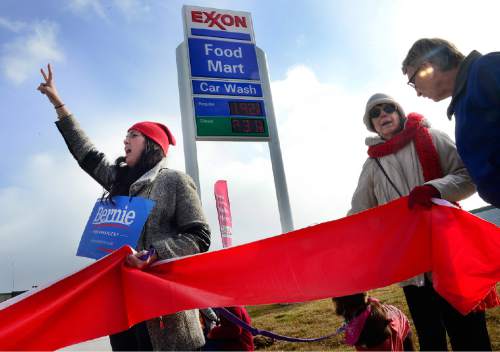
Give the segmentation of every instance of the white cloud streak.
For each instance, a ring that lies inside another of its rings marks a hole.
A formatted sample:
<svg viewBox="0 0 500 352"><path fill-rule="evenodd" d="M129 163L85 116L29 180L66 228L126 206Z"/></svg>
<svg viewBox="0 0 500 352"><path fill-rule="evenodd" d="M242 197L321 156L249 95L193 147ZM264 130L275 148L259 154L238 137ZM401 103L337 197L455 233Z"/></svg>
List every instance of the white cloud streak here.
<svg viewBox="0 0 500 352"><path fill-rule="evenodd" d="M3 245L0 251L0 265L14 268L14 289L25 289L51 280L90 262L74 256L85 221L85 208L90 208L99 191L99 187L88 180L85 176L71 160L48 154L37 154L29 158L16 186L0 189L0 208L6 218L0 225ZM12 272L3 272L3 276L11 277ZM6 281L0 280L4 286Z"/></svg>
<svg viewBox="0 0 500 352"><path fill-rule="evenodd" d="M109 20L115 8L119 14L123 16L128 20L132 20L140 18L150 12L150 8L147 2L139 0L115 0L111 2L99 0L72 0L68 2L68 9L75 14L82 16L96 16L104 20Z"/></svg>
<svg viewBox="0 0 500 352"><path fill-rule="evenodd" d="M0 17L0 28L4 28L12 32L16 32L16 33L21 31L27 27L27 24L23 22L19 21L13 21L3 17Z"/></svg>
<svg viewBox="0 0 500 352"><path fill-rule="evenodd" d="M17 36L11 41L3 45L3 52L0 61L1 69L4 75L12 82L17 85L21 84L27 80L33 73L33 67L40 67L48 62L61 62L64 58L64 54L57 41L57 24L47 21L42 21L26 27L27 29Z"/></svg>
<svg viewBox="0 0 500 352"><path fill-rule="evenodd" d="M90 13L104 19L107 18L104 8L100 0L72 0L67 3L70 10L75 13L80 15L84 15Z"/></svg>

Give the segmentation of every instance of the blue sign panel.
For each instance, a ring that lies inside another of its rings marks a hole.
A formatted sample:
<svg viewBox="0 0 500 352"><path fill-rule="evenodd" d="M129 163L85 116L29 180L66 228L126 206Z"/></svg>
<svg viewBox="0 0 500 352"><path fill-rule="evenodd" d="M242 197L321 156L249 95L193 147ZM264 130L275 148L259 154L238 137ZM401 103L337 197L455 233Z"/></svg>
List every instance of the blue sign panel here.
<svg viewBox="0 0 500 352"><path fill-rule="evenodd" d="M113 198L114 204L109 201L104 201L98 200L93 209L82 236L77 252L77 256L90 257L88 258L98 259L125 245L129 245L134 248L136 247L144 225L155 203L154 201L139 197L117 196Z"/></svg>
<svg viewBox="0 0 500 352"><path fill-rule="evenodd" d="M210 117L208 116L217 117L234 117L238 116L251 117L260 117L265 116L264 103L262 100L246 100L232 99L216 98L212 99L208 98L194 98L195 113L196 117Z"/></svg>
<svg viewBox="0 0 500 352"><path fill-rule="evenodd" d="M192 80L193 93L196 94L219 95L244 96L258 97L262 97L262 90L260 84L238 82L220 81Z"/></svg>
<svg viewBox="0 0 500 352"><path fill-rule="evenodd" d="M259 80L260 78L255 48L254 44L212 40L189 38L188 43L191 68L191 75L194 77L206 77L221 78L240 79Z"/></svg>
<svg viewBox="0 0 500 352"><path fill-rule="evenodd" d="M238 40L251 41L251 37L250 34L246 33L236 32L230 32L217 30L213 30L198 28L192 28L191 31L191 35L198 36L214 37L223 38L234 39Z"/></svg>

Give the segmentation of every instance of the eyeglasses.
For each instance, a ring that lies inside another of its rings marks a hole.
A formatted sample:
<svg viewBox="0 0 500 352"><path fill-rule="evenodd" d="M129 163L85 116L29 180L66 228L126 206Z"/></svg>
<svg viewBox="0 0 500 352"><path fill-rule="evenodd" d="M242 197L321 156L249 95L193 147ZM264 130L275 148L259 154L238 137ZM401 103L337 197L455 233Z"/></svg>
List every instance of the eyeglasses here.
<svg viewBox="0 0 500 352"><path fill-rule="evenodd" d="M422 65L420 65L415 71L407 83L409 86L415 89L416 88L415 79L416 75L418 74L422 67Z"/></svg>
<svg viewBox="0 0 500 352"><path fill-rule="evenodd" d="M382 109L385 113L390 114L396 111L397 109L395 105L391 104L385 104L382 108L378 106L377 106L373 108L369 111L369 117L372 119L377 118L380 116Z"/></svg>

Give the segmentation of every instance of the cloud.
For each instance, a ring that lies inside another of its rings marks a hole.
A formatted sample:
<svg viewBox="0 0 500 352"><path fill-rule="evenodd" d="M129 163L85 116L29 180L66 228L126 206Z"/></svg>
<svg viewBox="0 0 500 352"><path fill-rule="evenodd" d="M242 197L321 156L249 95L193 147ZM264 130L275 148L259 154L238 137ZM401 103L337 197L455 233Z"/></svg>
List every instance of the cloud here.
<svg viewBox="0 0 500 352"><path fill-rule="evenodd" d="M296 225L302 227L344 216L349 208L351 195L354 189L361 166L365 158L364 137L367 133L362 122L362 108L359 98L332 84L322 83L311 69L305 66L297 66L290 69L285 80L274 82L272 86L277 118L280 126L280 138L294 212Z"/></svg>
<svg viewBox="0 0 500 352"><path fill-rule="evenodd" d="M12 21L6 18L2 17L0 17L0 27L2 27L12 32L19 32L27 27L27 24L23 22L19 21Z"/></svg>
<svg viewBox="0 0 500 352"><path fill-rule="evenodd" d="M115 0L114 4L125 17L130 20L135 18L140 17L150 12L150 7L144 2L140 0Z"/></svg>
<svg viewBox="0 0 500 352"><path fill-rule="evenodd" d="M83 15L89 13L94 14L103 19L107 17L103 6L100 0L72 0L67 3L70 10L77 14Z"/></svg>
<svg viewBox="0 0 500 352"><path fill-rule="evenodd" d="M403 30L395 30L388 33L384 41L392 46L389 50L396 53L400 64L413 43L420 38L442 38L452 42L465 56L474 49L484 53L498 50L497 40L492 40L492 34L498 32L497 19L500 8L500 2L492 0L476 0L473 7L469 4L450 1L421 0L417 5L404 1L396 2L390 8L397 13L391 17L393 26ZM443 19L443 14L449 12L453 7L453 19ZM373 43L379 46L379 41L374 38ZM381 14L387 16L384 10ZM462 24L469 23L468 27ZM372 33L376 35L377 31Z"/></svg>
<svg viewBox="0 0 500 352"><path fill-rule="evenodd" d="M1 70L8 79L15 84L21 84L34 72L32 67L39 67L49 62L56 62L64 60L64 55L57 42L57 24L47 21L42 21L29 26L24 27L24 31L12 41L4 44L2 55L0 59ZM20 28L24 26L17 26Z"/></svg>
<svg viewBox="0 0 500 352"><path fill-rule="evenodd" d="M115 9L116 9L118 13L125 17L127 20L131 20L139 18L150 12L150 7L146 2L139 0L115 0L111 2L104 2L100 0L71 0L68 4L69 9L74 13L82 16L91 15L95 15L102 19L109 20Z"/></svg>
<svg viewBox="0 0 500 352"><path fill-rule="evenodd" d="M24 289L54 280L54 278L73 271L90 262L86 259L76 258L74 256L86 218L92 203L99 193L100 188L80 171L71 158L40 153L27 158L26 166L17 181L17 185L0 189L0 206L5 220L0 224L3 245L0 251L0 265L14 268L14 289ZM12 272L4 272L2 276L6 276L11 281ZM0 292L11 289L11 287L0 286ZM3 286L6 281L0 280Z"/></svg>

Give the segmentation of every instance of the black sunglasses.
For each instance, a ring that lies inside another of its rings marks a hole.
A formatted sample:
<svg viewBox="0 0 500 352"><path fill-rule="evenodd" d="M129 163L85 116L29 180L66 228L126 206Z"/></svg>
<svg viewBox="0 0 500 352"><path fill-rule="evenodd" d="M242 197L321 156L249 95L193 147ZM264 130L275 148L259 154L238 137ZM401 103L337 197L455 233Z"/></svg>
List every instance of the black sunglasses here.
<svg viewBox="0 0 500 352"><path fill-rule="evenodd" d="M395 105L391 104L385 104L382 108L378 107L379 106L372 108L369 112L369 116L371 119L379 117L382 110L386 113L389 114L390 114L396 111L397 109Z"/></svg>

